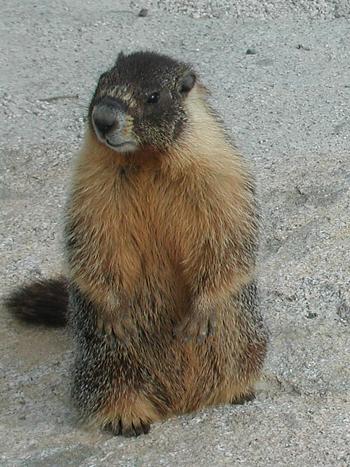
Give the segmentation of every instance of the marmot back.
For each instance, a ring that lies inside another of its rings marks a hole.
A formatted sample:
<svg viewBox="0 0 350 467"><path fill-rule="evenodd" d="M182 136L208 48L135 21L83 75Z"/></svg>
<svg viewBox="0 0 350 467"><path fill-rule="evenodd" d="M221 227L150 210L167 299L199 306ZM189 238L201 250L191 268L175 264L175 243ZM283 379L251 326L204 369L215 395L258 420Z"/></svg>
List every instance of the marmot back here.
<svg viewBox="0 0 350 467"><path fill-rule="evenodd" d="M101 76L90 105L85 140L76 162L66 214L65 236L68 272L67 286L47 283L48 297L56 289L61 298L61 325L67 319L75 337L76 346L72 396L81 418L89 423L110 427L115 434L134 435L147 432L152 422L211 405L235 402L253 397L255 382L259 376L266 351L267 336L258 307L255 271L258 220L255 198L254 182L242 158L230 144L206 99L206 91L191 66L156 53L140 52L119 56L114 67ZM44 283L28 286L7 299L8 306L23 318L33 319L35 304L33 289L41 293L37 298L41 318L45 320L42 304L46 295ZM25 312L26 298L30 295L30 314ZM69 309L64 305L69 294Z"/></svg>

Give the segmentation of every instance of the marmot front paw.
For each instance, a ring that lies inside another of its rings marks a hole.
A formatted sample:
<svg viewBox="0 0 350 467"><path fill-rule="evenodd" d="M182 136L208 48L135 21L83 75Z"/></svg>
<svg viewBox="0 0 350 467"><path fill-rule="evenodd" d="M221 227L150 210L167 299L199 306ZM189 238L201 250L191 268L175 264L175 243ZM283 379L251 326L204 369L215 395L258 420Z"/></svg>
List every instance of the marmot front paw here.
<svg viewBox="0 0 350 467"><path fill-rule="evenodd" d="M214 335L216 327L216 315L215 311L211 310L212 311L199 311L191 313L186 317L176 326L175 331L175 336L186 342L193 340L197 341L199 343L203 342L206 338Z"/></svg>

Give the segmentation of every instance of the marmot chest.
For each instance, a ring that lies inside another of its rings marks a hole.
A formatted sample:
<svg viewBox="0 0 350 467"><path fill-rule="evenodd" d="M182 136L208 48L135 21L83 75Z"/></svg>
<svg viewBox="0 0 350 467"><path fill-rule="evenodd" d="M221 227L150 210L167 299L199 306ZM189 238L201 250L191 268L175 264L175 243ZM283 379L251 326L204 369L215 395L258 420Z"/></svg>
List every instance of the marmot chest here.
<svg viewBox="0 0 350 467"><path fill-rule="evenodd" d="M134 289L143 279L162 281L166 281L179 275L183 258L181 245L185 235L184 226L188 221L183 222L183 217L188 209L182 205L182 198L176 184L172 184L152 173L127 174L122 172L117 179L107 180L99 186L81 187L75 191L69 212L70 222L73 227L75 242L71 245L77 254L70 255L72 263L79 255L79 263L84 267L79 269L80 273L87 269L112 277L118 276L118 280L123 288Z"/></svg>

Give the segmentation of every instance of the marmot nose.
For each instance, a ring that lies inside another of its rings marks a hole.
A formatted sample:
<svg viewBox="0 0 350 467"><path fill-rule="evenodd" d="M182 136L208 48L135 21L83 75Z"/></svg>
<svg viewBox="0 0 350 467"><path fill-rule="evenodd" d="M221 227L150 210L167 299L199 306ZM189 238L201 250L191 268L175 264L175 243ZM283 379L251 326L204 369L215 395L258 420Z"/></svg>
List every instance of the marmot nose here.
<svg viewBox="0 0 350 467"><path fill-rule="evenodd" d="M96 105L93 111L92 117L95 125L99 132L104 136L115 125L117 116L117 108L103 103Z"/></svg>

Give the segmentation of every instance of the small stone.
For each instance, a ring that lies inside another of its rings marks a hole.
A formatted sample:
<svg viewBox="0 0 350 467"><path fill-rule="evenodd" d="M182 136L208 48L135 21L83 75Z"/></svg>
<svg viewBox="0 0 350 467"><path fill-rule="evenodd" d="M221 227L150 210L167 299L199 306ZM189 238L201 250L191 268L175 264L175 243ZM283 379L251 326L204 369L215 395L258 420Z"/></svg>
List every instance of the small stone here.
<svg viewBox="0 0 350 467"><path fill-rule="evenodd" d="M147 17L148 15L148 10L147 8L143 8L139 11L138 16L141 17Z"/></svg>
<svg viewBox="0 0 350 467"><path fill-rule="evenodd" d="M311 319L313 319L317 317L317 313L312 312L308 312L308 315L307 313L306 318Z"/></svg>
<svg viewBox="0 0 350 467"><path fill-rule="evenodd" d="M246 51L246 55L252 55L257 54L257 53L256 49L252 48L248 48Z"/></svg>
<svg viewBox="0 0 350 467"><path fill-rule="evenodd" d="M350 307L343 301L342 300L340 304L338 304L336 312L339 317L345 322L350 324Z"/></svg>
<svg viewBox="0 0 350 467"><path fill-rule="evenodd" d="M309 51L312 50L308 47L301 45L303 44L298 44L297 47L297 49L302 50Z"/></svg>

